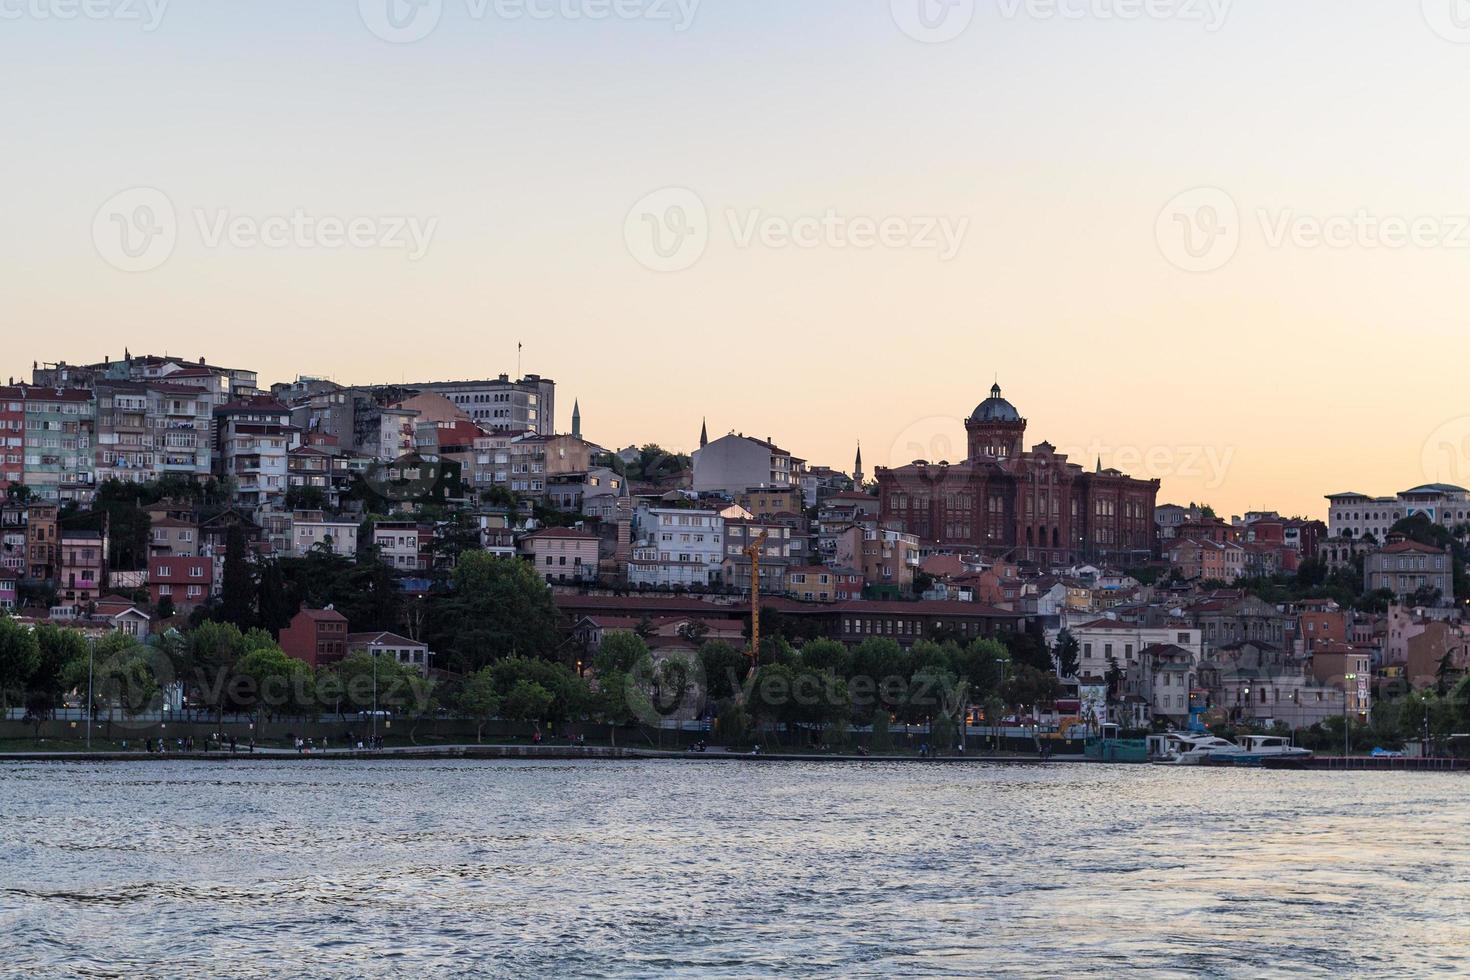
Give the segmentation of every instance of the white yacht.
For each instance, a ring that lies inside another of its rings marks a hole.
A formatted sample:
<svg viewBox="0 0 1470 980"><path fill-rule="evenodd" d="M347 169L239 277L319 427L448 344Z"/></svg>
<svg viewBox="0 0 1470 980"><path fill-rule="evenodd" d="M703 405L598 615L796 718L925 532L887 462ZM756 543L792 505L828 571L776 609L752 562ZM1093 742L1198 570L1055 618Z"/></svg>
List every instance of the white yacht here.
<svg viewBox="0 0 1470 980"><path fill-rule="evenodd" d="M1162 744L1153 761L1165 764L1184 765L1196 765L1208 762L1224 762L1246 764L1258 763L1268 759L1303 759L1312 756L1311 750L1291 745L1289 740L1283 736L1249 735L1241 736L1239 743L1207 734L1170 733L1162 738Z"/></svg>

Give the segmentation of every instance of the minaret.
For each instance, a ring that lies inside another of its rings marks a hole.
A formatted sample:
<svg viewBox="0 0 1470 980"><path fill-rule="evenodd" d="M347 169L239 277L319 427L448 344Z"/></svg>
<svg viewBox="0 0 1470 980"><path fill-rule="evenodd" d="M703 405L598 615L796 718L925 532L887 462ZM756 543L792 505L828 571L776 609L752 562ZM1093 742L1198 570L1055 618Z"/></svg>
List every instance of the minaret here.
<svg viewBox="0 0 1470 980"><path fill-rule="evenodd" d="M574 400L574 406L572 414L572 436L577 439L581 439L581 417L580 413L579 400Z"/></svg>
<svg viewBox="0 0 1470 980"><path fill-rule="evenodd" d="M699 441L699 445L701 449L705 448L708 444L707 423L707 419L702 419L701 431Z"/></svg>
<svg viewBox="0 0 1470 980"><path fill-rule="evenodd" d="M861 490L864 482L864 476L860 442L859 440L856 453L853 478L855 489Z"/></svg>

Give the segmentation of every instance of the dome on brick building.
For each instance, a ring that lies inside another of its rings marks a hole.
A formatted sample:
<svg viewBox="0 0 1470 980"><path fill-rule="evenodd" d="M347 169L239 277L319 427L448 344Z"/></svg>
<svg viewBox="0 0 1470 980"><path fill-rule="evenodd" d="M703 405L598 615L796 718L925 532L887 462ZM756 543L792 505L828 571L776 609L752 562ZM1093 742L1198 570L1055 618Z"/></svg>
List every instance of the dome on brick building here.
<svg viewBox="0 0 1470 980"><path fill-rule="evenodd" d="M979 404L971 415L972 421L991 422L1020 422L1021 418L1018 412L1012 404L1001 396L1001 388L997 382L991 389L991 397Z"/></svg>

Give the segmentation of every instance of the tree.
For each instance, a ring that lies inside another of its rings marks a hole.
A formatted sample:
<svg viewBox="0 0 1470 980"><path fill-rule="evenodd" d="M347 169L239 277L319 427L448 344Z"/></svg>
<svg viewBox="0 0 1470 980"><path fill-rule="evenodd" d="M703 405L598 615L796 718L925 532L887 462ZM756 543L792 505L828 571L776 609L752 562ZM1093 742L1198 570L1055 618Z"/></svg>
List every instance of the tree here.
<svg viewBox="0 0 1470 980"><path fill-rule="evenodd" d="M477 722L477 743L481 741L483 728L486 723L497 716L501 709L501 699L495 685L495 679L490 668L483 668L469 676L461 690L458 700L461 709Z"/></svg>
<svg viewBox="0 0 1470 980"><path fill-rule="evenodd" d="M228 527L222 581L220 620L234 625L243 630L253 625L255 618L255 601L254 586L246 553L246 543L243 529L238 522Z"/></svg>
<svg viewBox="0 0 1470 980"><path fill-rule="evenodd" d="M889 727L890 717L887 710L879 708L874 711L871 722L872 730L869 747L872 753L885 753L892 750L892 741Z"/></svg>
<svg viewBox="0 0 1470 980"><path fill-rule="evenodd" d="M257 637L246 636L247 652L240 658L236 670L238 675L250 678L253 690L242 706L256 710L258 723L265 717L305 713L315 704L315 688L312 668L305 662L289 656L272 643L259 643Z"/></svg>
<svg viewBox="0 0 1470 980"><path fill-rule="evenodd" d="M39 655L38 665L30 680L26 708L38 717L49 717L60 702L62 694L68 689L67 679L69 664L87 658L86 642L77 631L46 625L33 631Z"/></svg>
<svg viewBox="0 0 1470 980"><path fill-rule="evenodd" d="M643 638L632 632L621 630L606 633L592 662L596 673L601 676L615 672L626 673L632 670L640 661L649 656L649 649Z"/></svg>
<svg viewBox="0 0 1470 980"><path fill-rule="evenodd" d="M1063 629L1058 635L1053 651L1056 660L1058 675L1062 677L1075 677L1080 667L1080 645L1075 637L1069 630Z"/></svg>
<svg viewBox="0 0 1470 980"><path fill-rule="evenodd" d="M285 505L287 510L323 511L327 509L327 499L324 490L319 487L293 485L287 489L285 497Z"/></svg>
<svg viewBox="0 0 1470 980"><path fill-rule="evenodd" d="M801 649L801 662L805 666L818 671L826 671L840 677L847 677L851 676L852 654L844 643L830 639L813 639L806 642Z"/></svg>
<svg viewBox="0 0 1470 980"><path fill-rule="evenodd" d="M522 679L517 681L506 695L502 709L506 718L513 720L530 722L539 727L540 723L548 719L555 697L552 693L533 681Z"/></svg>
<svg viewBox="0 0 1470 980"><path fill-rule="evenodd" d="M188 634L188 660L195 700L213 710L219 718L227 707L235 707L230 690L237 663L246 651L243 634L234 623L221 623L205 620Z"/></svg>
<svg viewBox="0 0 1470 980"><path fill-rule="evenodd" d="M526 562L512 558L499 558L481 550L463 553L453 573L451 593L431 597L432 611L428 618L431 646L448 653L452 664L467 673L514 654L550 657L558 647L557 611L548 586Z"/></svg>
<svg viewBox="0 0 1470 980"><path fill-rule="evenodd" d="M1117 703L1120 697L1125 672L1115 657L1110 654L1107 658L1108 667L1105 675L1106 687L1106 697L1109 704Z"/></svg>
<svg viewBox="0 0 1470 980"><path fill-rule="evenodd" d="M27 685L41 664L41 657L36 638L31 631L19 625L8 617L0 615L0 709L8 709L11 704L24 702Z"/></svg>
<svg viewBox="0 0 1470 980"><path fill-rule="evenodd" d="M1051 654L1034 633L1020 631L1010 631L1002 634L1001 639L1009 653L1011 661L1017 668L1028 666L1040 671L1050 671L1053 667Z"/></svg>
<svg viewBox="0 0 1470 980"><path fill-rule="evenodd" d="M745 652L720 641L708 641L700 647L700 659L703 670L708 698L712 701L719 702L736 697L749 671L749 658Z"/></svg>

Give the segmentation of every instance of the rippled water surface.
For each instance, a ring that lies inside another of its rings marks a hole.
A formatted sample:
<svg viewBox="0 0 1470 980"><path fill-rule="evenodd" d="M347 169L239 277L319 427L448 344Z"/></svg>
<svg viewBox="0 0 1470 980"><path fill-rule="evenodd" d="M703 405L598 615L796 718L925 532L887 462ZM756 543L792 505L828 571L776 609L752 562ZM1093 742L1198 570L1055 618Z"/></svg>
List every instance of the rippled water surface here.
<svg viewBox="0 0 1470 980"><path fill-rule="evenodd" d="M0 969L17 975L236 976L1056 975L1416 975L1470 971L1470 779L1456 775L1211 772L1150 767L727 763L311 762L0 765Z"/></svg>

